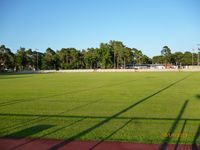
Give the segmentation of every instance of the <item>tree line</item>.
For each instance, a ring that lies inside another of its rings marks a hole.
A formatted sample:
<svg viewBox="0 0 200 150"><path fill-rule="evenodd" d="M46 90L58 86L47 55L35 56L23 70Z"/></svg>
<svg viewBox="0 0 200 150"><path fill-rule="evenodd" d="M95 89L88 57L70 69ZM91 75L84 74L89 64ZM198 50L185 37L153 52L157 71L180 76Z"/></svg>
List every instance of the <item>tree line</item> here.
<svg viewBox="0 0 200 150"><path fill-rule="evenodd" d="M169 46L164 46L161 51L161 55L150 58L146 55L142 53L142 51L135 48L131 48L127 47L120 41L110 41L107 43L101 43L98 48L90 48L81 51L74 48L63 48L56 51L48 47L44 53L37 51L39 50L26 49L22 47L19 48L15 54L8 48L4 45L0 45L0 71L8 70L8 69L17 71L22 70L37 70L66 69L95 69L99 68L103 69L114 68L126 68L127 65L140 64L165 64L184 65L188 65L197 64L197 57L198 57L196 53L186 52L185 53L179 52L171 53Z"/></svg>

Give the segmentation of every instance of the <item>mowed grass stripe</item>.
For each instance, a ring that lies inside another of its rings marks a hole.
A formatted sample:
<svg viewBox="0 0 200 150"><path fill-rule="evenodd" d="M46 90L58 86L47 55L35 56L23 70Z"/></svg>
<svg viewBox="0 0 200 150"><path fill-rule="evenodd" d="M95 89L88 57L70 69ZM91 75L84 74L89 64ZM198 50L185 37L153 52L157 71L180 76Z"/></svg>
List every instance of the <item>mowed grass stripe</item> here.
<svg viewBox="0 0 200 150"><path fill-rule="evenodd" d="M79 93L86 92L90 91L91 92L94 90L98 90L102 88L107 88L115 86L118 86L130 83L131 81L135 81L133 80L128 80L130 81L115 83L116 84L111 84L99 86L90 88L91 89L85 89L85 88L78 90L68 92L70 91L68 91L66 92L53 95L43 96L44 97L31 98L27 99L13 100L2 102L0 102L0 107L9 106L7 105L12 105L24 102L25 102L29 101L28 102L32 101L45 99L58 97L61 96L69 95L75 93Z"/></svg>
<svg viewBox="0 0 200 150"><path fill-rule="evenodd" d="M199 139L194 140L200 122L199 117L200 101L198 97L199 89L198 80L200 82L199 73L165 73L91 73L85 74L81 73L63 74L49 74L29 75L29 77L15 77L0 80L0 103L10 101L23 99L28 101L5 106L0 109L1 129L0 136L17 135L28 131L32 129L43 127L33 134L26 137L41 138L47 138L64 139L69 140L72 136L79 135L74 139L89 140L106 140L129 141L152 143L162 143L166 135L176 118L185 100L190 100L174 131L173 136L168 143L192 143L193 139L196 143L200 143ZM177 81L188 76L189 77L181 81L162 91L162 90ZM84 134L79 134L99 124L101 125ZM179 132L183 132L188 137L175 137ZM67 92L69 93L53 97L48 96ZM119 114L125 107L130 109ZM139 100L146 98L152 96L138 104ZM44 97L44 98L32 101L31 99L37 99L37 97ZM129 108L134 104L138 107ZM92 89L80 92L83 89ZM118 115L111 119L109 118L117 114ZM72 125L65 128L68 124ZM106 119L108 121L102 124Z"/></svg>
<svg viewBox="0 0 200 150"><path fill-rule="evenodd" d="M176 81L162 89L156 92L151 95L146 97L143 99L142 99L128 107L115 114L110 117L87 129L67 139L67 140L60 143L56 145L49 149L51 150L58 149L69 143L74 140L75 140L97 128L102 126L103 125L107 123L114 118L115 118L122 114L130 109L131 109L136 106L152 97L158 94L163 91L164 91L174 85L186 79L189 76L187 76L183 78L177 81Z"/></svg>

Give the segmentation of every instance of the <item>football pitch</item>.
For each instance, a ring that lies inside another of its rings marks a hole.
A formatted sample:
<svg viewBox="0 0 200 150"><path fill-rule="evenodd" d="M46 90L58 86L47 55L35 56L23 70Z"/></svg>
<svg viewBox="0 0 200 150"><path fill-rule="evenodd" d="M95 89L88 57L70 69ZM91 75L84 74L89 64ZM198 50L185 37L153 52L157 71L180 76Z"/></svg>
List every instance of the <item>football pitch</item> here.
<svg viewBox="0 0 200 150"><path fill-rule="evenodd" d="M76 140L121 141L126 141L142 143L155 143L196 144L200 144L200 73L196 72L167 72L141 73L60 73L38 74L23 74L19 75L15 74L0 75L0 137L5 138L36 138L53 139Z"/></svg>

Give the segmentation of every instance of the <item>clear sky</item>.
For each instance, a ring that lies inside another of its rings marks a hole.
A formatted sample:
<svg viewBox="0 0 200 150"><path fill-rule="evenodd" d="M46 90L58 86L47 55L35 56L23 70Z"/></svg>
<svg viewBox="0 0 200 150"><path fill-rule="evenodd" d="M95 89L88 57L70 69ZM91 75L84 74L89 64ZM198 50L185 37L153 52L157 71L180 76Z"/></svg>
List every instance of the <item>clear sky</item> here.
<svg viewBox="0 0 200 150"><path fill-rule="evenodd" d="M193 48L197 48L197 44L200 43L200 0L0 0L0 44L4 44L15 52L19 47L32 48L33 50L38 49L42 52L44 52L48 46L55 50L65 47L74 47L81 50L90 47L98 47L100 42L107 42L110 40L121 40L126 46L139 49L149 56L159 55L163 46L168 45L173 51L187 51Z"/></svg>

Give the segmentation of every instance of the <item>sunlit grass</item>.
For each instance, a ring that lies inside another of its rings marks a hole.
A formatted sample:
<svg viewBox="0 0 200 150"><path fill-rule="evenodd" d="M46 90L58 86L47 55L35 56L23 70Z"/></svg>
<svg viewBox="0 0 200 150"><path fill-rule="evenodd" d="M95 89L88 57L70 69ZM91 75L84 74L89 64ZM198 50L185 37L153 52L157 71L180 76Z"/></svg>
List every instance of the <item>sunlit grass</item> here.
<svg viewBox="0 0 200 150"><path fill-rule="evenodd" d="M149 143L162 143L167 140L170 143L177 143L179 137L181 143L191 143L193 142L200 143L200 139L194 140L200 124L200 100L199 96L200 92L200 73L165 72L167 73L81 73L47 74L8 75L0 75L0 137L26 137L60 139L67 139L71 138L85 140L106 140L129 141ZM188 103L184 106L186 100ZM180 133L182 129L183 133Z"/></svg>

